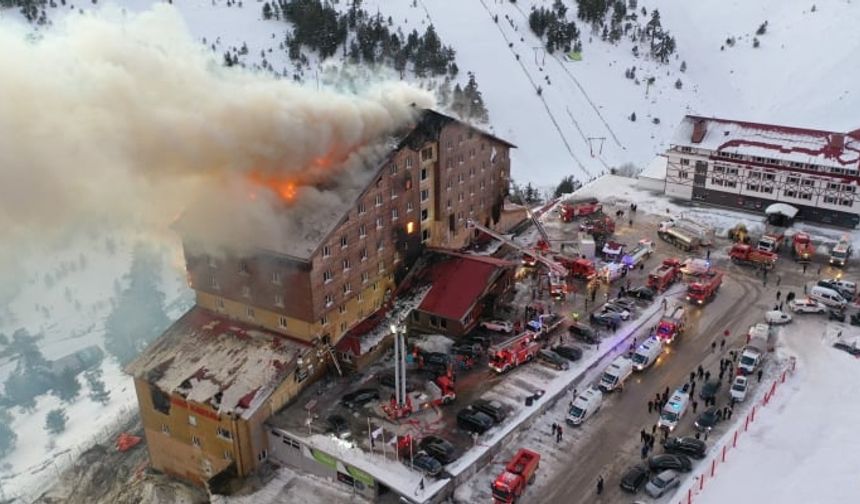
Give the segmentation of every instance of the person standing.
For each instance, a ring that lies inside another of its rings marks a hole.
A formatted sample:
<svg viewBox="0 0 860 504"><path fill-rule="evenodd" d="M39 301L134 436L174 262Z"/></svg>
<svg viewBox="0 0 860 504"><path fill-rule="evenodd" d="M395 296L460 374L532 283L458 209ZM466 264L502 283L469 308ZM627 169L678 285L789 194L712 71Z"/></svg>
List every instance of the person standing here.
<svg viewBox="0 0 860 504"><path fill-rule="evenodd" d="M654 407L653 401L649 400L647 404L648 408L648 412L650 415L653 411L653 405Z"/></svg>
<svg viewBox="0 0 860 504"><path fill-rule="evenodd" d="M600 495L602 494L604 486L604 480L602 476L603 475L600 475L597 482L597 494Z"/></svg>
<svg viewBox="0 0 860 504"><path fill-rule="evenodd" d="M556 435L557 433L557 440L556 438L557 443L560 443L562 441L563 437L563 430L561 425L558 425Z"/></svg>
<svg viewBox="0 0 860 504"><path fill-rule="evenodd" d="M693 414L694 413L695 415L697 408L698 404L697 401L694 400L692 403Z"/></svg>
<svg viewBox="0 0 860 504"><path fill-rule="evenodd" d="M760 368L757 374L757 379L758 383L760 383L763 375L763 370L761 369Z"/></svg>
<svg viewBox="0 0 860 504"><path fill-rule="evenodd" d="M711 351L712 353L715 352L716 348L716 340L713 340L711 346Z"/></svg>

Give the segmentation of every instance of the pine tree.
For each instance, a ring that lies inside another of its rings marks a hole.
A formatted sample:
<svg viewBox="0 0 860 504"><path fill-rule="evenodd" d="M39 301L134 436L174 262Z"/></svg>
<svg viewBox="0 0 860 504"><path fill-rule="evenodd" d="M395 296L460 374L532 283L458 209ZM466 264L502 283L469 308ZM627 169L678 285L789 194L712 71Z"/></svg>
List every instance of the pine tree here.
<svg viewBox="0 0 860 504"><path fill-rule="evenodd" d="M46 417L45 429L50 433L56 435L61 433L65 430L68 417L64 409L59 408L50 411Z"/></svg>
<svg viewBox="0 0 860 504"><path fill-rule="evenodd" d="M273 15L272 9L269 3L267 1L263 6L262 11L263 19L268 20L272 19Z"/></svg>
<svg viewBox="0 0 860 504"><path fill-rule="evenodd" d="M635 122L636 120L636 115L634 111L629 117L629 118L631 122Z"/></svg>
<svg viewBox="0 0 860 504"><path fill-rule="evenodd" d="M675 88L679 90L682 89L683 84L682 83L681 79L680 78L676 80L675 84Z"/></svg>
<svg viewBox="0 0 860 504"><path fill-rule="evenodd" d="M558 198L562 195L571 193L575 190L574 177L570 175L563 178L557 187L554 193L554 197Z"/></svg>
<svg viewBox="0 0 860 504"><path fill-rule="evenodd" d="M76 398L80 392L81 385L77 378L75 370L71 368L66 368L59 376L55 377L54 383L52 387L55 395L65 402L70 402Z"/></svg>

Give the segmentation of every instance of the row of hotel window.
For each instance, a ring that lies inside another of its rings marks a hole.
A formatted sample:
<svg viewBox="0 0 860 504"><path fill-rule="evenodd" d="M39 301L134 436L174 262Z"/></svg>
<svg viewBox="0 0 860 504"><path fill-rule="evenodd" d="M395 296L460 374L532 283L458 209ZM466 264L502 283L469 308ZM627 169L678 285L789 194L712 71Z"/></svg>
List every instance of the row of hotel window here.
<svg viewBox="0 0 860 504"><path fill-rule="evenodd" d="M701 152L707 155L713 154L721 158L734 160L742 162L751 162L792 168L817 172L852 175L856 174L855 170L851 169L836 167L829 167L813 164L754 156L747 156L740 154L722 151L708 151ZM686 153L692 153L692 147L681 146L680 151ZM684 162L682 158L682 164L689 164Z"/></svg>

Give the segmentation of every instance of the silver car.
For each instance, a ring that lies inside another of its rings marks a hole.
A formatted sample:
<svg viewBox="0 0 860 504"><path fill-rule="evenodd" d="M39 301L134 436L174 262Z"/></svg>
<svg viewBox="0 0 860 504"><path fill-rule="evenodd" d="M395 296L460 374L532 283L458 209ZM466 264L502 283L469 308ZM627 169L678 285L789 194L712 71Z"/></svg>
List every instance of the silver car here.
<svg viewBox="0 0 860 504"><path fill-rule="evenodd" d="M668 491L676 487L680 484L680 478L678 473L673 470L666 470L653 477L646 485L645 489L648 494L654 498L658 498L665 494Z"/></svg>
<svg viewBox="0 0 860 504"><path fill-rule="evenodd" d="M631 314L629 310L620 305L611 303L606 303L603 307L602 313L614 313L618 315L621 319L625 321L629 319Z"/></svg>

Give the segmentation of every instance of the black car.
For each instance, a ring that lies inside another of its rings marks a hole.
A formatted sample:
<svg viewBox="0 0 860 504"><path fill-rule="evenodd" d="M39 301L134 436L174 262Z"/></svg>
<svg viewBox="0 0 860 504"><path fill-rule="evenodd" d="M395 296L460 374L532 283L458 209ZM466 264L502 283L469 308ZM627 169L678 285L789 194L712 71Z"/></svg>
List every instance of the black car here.
<svg viewBox="0 0 860 504"><path fill-rule="evenodd" d="M722 420L721 415L717 415L719 410L715 407L710 407L701 413L694 424L695 428L700 431L710 431L718 422Z"/></svg>
<svg viewBox="0 0 860 504"><path fill-rule="evenodd" d="M433 457L443 464L447 464L452 462L456 459L454 446L446 440L437 436L425 436L419 444L420 449Z"/></svg>
<svg viewBox="0 0 860 504"><path fill-rule="evenodd" d="M560 371L569 369L569 365L568 361L551 350L541 349L538 353L538 359L544 364Z"/></svg>
<svg viewBox="0 0 860 504"><path fill-rule="evenodd" d="M345 418L339 415L332 415L327 418L328 430L329 432L333 432L335 434L339 434L348 430L348 424Z"/></svg>
<svg viewBox="0 0 860 504"><path fill-rule="evenodd" d="M477 399L471 404L472 408L487 415L492 418L495 423L501 423L507 416L507 411L503 404L498 401L481 399Z"/></svg>
<svg viewBox="0 0 860 504"><path fill-rule="evenodd" d="M715 380L709 380L704 384L700 390L699 396L702 400L715 398L721 386L721 381Z"/></svg>
<svg viewBox="0 0 860 504"><path fill-rule="evenodd" d="M424 366L447 366L450 362L450 357L448 354L440 352L423 352L421 356Z"/></svg>
<svg viewBox="0 0 860 504"><path fill-rule="evenodd" d="M569 326L568 330L571 335L576 338L590 344L598 343L599 338L594 330L589 326L583 323L575 322Z"/></svg>
<svg viewBox="0 0 860 504"><path fill-rule="evenodd" d="M402 458L404 464L422 472L427 475L433 477L437 476L442 470L442 464L436 459L425 452L419 452L410 459L406 457Z"/></svg>
<svg viewBox="0 0 860 504"><path fill-rule="evenodd" d="M648 481L650 473L646 466L642 464L638 464L628 468L622 476L620 483L620 487L624 490L631 493L635 493Z"/></svg>
<svg viewBox="0 0 860 504"><path fill-rule="evenodd" d="M649 458L648 463L650 470L657 474L661 473L665 470L674 470L678 472L688 472L692 470L692 463L689 457L681 454L677 454L663 453L665 454L656 455Z"/></svg>
<svg viewBox="0 0 860 504"><path fill-rule="evenodd" d="M596 314L594 313L590 314L589 320L592 325L597 325L605 327L620 326L622 322L622 318L621 315L613 312L604 312Z"/></svg>
<svg viewBox="0 0 860 504"><path fill-rule="evenodd" d="M577 347L569 346L557 346L553 348L554 352L563 357L569 360L574 361L579 360L582 356L582 349Z"/></svg>
<svg viewBox="0 0 860 504"><path fill-rule="evenodd" d="M846 314L844 309L831 308L827 311L829 312L828 319L833 320L840 322L844 322L846 318Z"/></svg>
<svg viewBox="0 0 860 504"><path fill-rule="evenodd" d="M697 459L701 459L705 457L707 447L704 441L690 437L680 437L676 438L670 438L663 443L664 450L668 453L683 454Z"/></svg>
<svg viewBox="0 0 860 504"><path fill-rule="evenodd" d="M638 286L640 287L635 287L626 291L626 295L633 298L646 301L652 301L656 295L656 292L652 289L646 286Z"/></svg>
<svg viewBox="0 0 860 504"><path fill-rule="evenodd" d="M833 347L844 351L856 357L860 357L860 348L854 345L850 345L842 342L834 343Z"/></svg>
<svg viewBox="0 0 860 504"><path fill-rule="evenodd" d="M457 415L457 425L462 429L471 432L482 434L494 426L494 420L486 414L471 408L467 408L460 410Z"/></svg>
<svg viewBox="0 0 860 504"><path fill-rule="evenodd" d="M379 393L377 389L366 388L356 390L343 396L341 400L341 403L348 408L353 409L374 400L378 400L380 397Z"/></svg>
<svg viewBox="0 0 860 504"><path fill-rule="evenodd" d="M493 338L487 335L473 333L464 339L463 342L469 344L476 344L486 349L492 344Z"/></svg>

